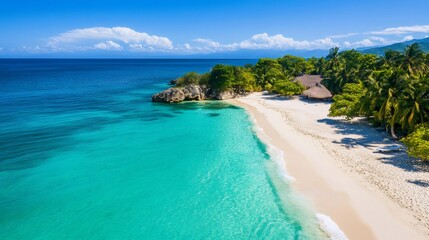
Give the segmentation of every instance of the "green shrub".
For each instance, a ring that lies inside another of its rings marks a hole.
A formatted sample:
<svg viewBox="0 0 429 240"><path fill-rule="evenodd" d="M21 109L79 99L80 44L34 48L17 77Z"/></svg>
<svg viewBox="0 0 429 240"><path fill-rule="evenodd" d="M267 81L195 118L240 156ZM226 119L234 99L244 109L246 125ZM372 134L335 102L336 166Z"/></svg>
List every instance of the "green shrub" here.
<svg viewBox="0 0 429 240"><path fill-rule="evenodd" d="M287 80L283 80L281 81L277 81L272 88L273 91L281 95L287 96L298 95L302 93L304 89L304 88L301 84Z"/></svg>
<svg viewBox="0 0 429 240"><path fill-rule="evenodd" d="M240 92L251 92L255 91L259 89L257 86L255 77L250 68L236 67L235 68L235 76L233 84L233 88Z"/></svg>
<svg viewBox="0 0 429 240"><path fill-rule="evenodd" d="M333 98L334 102L331 106L329 110L329 116L345 116L348 120L359 115L359 110L361 102L361 99L365 91L361 83L349 83L344 86L343 93L334 96Z"/></svg>
<svg viewBox="0 0 429 240"><path fill-rule="evenodd" d="M407 152L412 156L422 159L424 161L429 161L429 123L426 123L418 125L417 126L413 132L409 135L401 140L407 147L408 148Z"/></svg>
<svg viewBox="0 0 429 240"><path fill-rule="evenodd" d="M215 65L210 73L209 82L208 80L209 85L211 88L223 91L224 90L232 89L234 81L235 81L235 75L234 66L218 64L219 65Z"/></svg>
<svg viewBox="0 0 429 240"><path fill-rule="evenodd" d="M195 72L188 72L190 73L186 73L183 77L178 78L176 84L178 86L184 86L194 84L199 84L200 80L202 75L199 74Z"/></svg>

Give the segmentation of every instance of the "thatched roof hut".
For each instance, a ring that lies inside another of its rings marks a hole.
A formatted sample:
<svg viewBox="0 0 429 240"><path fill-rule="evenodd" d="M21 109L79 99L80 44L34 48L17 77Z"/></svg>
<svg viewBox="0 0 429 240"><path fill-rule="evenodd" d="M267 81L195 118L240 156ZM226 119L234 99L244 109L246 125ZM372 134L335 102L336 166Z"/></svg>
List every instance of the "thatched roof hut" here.
<svg viewBox="0 0 429 240"><path fill-rule="evenodd" d="M302 95L308 98L315 99L325 99L332 98L332 94L331 93L326 87L319 83L312 87L311 87L303 92Z"/></svg>
<svg viewBox="0 0 429 240"><path fill-rule="evenodd" d="M304 96L308 98L317 99L325 99L332 98L332 95L330 91L321 83L323 79L320 75L310 75L304 74L304 75L296 77L293 81L301 83L306 89L302 94L302 96Z"/></svg>
<svg viewBox="0 0 429 240"><path fill-rule="evenodd" d="M309 88L310 88L316 85L317 84L321 84L321 83L323 79L321 76L322 75L309 75L306 74L299 76L294 79L295 82L300 82L304 87Z"/></svg>

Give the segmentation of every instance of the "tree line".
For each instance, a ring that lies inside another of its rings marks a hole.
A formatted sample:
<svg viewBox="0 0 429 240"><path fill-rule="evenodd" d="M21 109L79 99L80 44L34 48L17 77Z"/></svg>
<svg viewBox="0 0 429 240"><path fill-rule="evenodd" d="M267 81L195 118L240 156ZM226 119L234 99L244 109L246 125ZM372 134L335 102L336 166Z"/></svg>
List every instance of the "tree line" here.
<svg viewBox="0 0 429 240"><path fill-rule="evenodd" d="M402 52L387 50L383 56L379 56L368 54L364 55L354 50L339 52L337 48L331 49L326 59L323 75L325 79L326 86L334 93L333 102L330 109L330 116L344 116L349 119L360 116L365 116L376 126L382 126L396 139L400 138L407 145L409 154L429 162L429 54L424 54L419 45L415 43L410 45Z"/></svg>
<svg viewBox="0 0 429 240"><path fill-rule="evenodd" d="M413 156L429 161L429 54L425 54L417 43L410 45L402 52L387 50L383 56L371 54L363 54L355 50L339 51L339 48L331 48L327 57L305 59L300 57L288 55L277 59L263 58L253 65L238 66L224 65L215 65L210 72L202 74L191 72L176 80L176 85L181 86L189 84L196 84L205 85L211 88L221 90L233 90L239 93L251 92L265 90L282 95L288 96L301 94L304 88L301 84L293 81L294 77L304 74L318 74L323 76L323 83L334 95L329 116L344 116L348 119L365 116L376 126L382 126L396 139L400 138L407 145L409 153Z"/></svg>
<svg viewBox="0 0 429 240"><path fill-rule="evenodd" d="M238 93L247 93L265 90L282 95L288 96L301 94L304 88L301 84L293 81L294 77L306 73L317 73L315 70L311 61L295 56L287 55L279 59L264 58L260 59L255 65L249 64L242 66L238 66L218 64L213 67L210 72L202 74L194 72L190 72L181 77L176 80L176 86L180 87L191 84L205 85L210 88L222 91L227 90L233 90Z"/></svg>

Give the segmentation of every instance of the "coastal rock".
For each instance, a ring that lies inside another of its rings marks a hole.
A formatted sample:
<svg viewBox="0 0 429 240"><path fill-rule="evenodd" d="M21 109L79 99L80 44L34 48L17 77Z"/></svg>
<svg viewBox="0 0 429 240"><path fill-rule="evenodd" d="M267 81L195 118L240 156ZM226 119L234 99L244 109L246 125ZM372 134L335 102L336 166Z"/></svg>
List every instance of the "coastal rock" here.
<svg viewBox="0 0 429 240"><path fill-rule="evenodd" d="M232 90L229 90L227 91L220 92L217 98L217 99L222 100L230 99L235 98L239 95Z"/></svg>
<svg viewBox="0 0 429 240"><path fill-rule="evenodd" d="M185 100L202 100L206 99L206 89L204 86L196 85L188 85L183 88L183 91L185 95Z"/></svg>
<svg viewBox="0 0 429 240"><path fill-rule="evenodd" d="M237 93L236 91L232 90L219 91L207 88L205 85L189 85L182 87L172 87L165 90L152 96L152 101L155 102L169 102L169 103L185 101L198 101L210 99L217 100L223 100L230 99L245 95L245 93Z"/></svg>
<svg viewBox="0 0 429 240"><path fill-rule="evenodd" d="M223 100L235 98L239 95L238 94L232 90L228 90L224 91L216 92L211 92L210 97L217 100Z"/></svg>
<svg viewBox="0 0 429 240"><path fill-rule="evenodd" d="M202 100L206 99L206 90L204 86L194 85L187 85L189 86L181 87L173 87L165 90L152 96L152 101L157 102L177 102L195 100Z"/></svg>
<svg viewBox="0 0 429 240"><path fill-rule="evenodd" d="M184 94L182 90L177 88L170 88L163 91L152 96L152 101L157 102L179 102L184 100Z"/></svg>

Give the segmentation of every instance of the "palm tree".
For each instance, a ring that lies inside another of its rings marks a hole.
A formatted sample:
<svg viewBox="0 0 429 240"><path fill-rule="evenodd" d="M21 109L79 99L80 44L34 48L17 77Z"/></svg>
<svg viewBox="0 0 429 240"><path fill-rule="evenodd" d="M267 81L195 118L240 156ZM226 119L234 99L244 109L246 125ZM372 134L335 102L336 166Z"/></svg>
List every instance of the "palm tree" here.
<svg viewBox="0 0 429 240"><path fill-rule="evenodd" d="M397 60L400 64L401 68L406 71L409 75L411 75L415 74L424 67L424 54L420 47L419 43L414 43L406 47L404 53L400 55L397 59Z"/></svg>
<svg viewBox="0 0 429 240"><path fill-rule="evenodd" d="M346 80L345 76L347 75L346 72L341 64L340 66L336 68L336 70L328 72L326 77L323 81L323 83L334 95L337 94L341 93L342 91L343 86L346 84Z"/></svg>
<svg viewBox="0 0 429 240"><path fill-rule="evenodd" d="M390 132L393 138L397 138L395 131L395 126L397 117L395 116L398 112L396 107L398 102L398 97L403 90L405 85L404 82L405 73L400 69L388 69L380 72L380 83L377 94L374 98L375 113L374 115L377 120L385 124L386 128L390 125Z"/></svg>
<svg viewBox="0 0 429 240"><path fill-rule="evenodd" d="M397 51L388 49L388 50L385 51L383 56L380 57L379 62L381 66L381 67L386 68L396 67L400 57L401 57L401 53Z"/></svg>
<svg viewBox="0 0 429 240"><path fill-rule="evenodd" d="M382 86L382 82L386 77L386 71L375 71L370 74L370 76L362 81L365 89L367 89L366 93L361 100L361 106L360 104L359 115L374 116L376 112L378 112L381 107L380 98L380 93Z"/></svg>
<svg viewBox="0 0 429 240"><path fill-rule="evenodd" d="M425 120L429 120L429 78L422 76L417 77L419 78L409 79L408 81L408 85L402 93L395 107L396 111L396 117L401 125L403 129L413 129L416 124L424 122Z"/></svg>
<svg viewBox="0 0 429 240"><path fill-rule="evenodd" d="M326 60L323 58L319 58L315 64L315 71L316 73L321 75L323 76L325 75L326 65Z"/></svg>
<svg viewBox="0 0 429 240"><path fill-rule="evenodd" d="M329 50L329 53L326 58L329 62L330 68L331 70L335 70L338 67L339 63L339 49L338 47L334 47Z"/></svg>
<svg viewBox="0 0 429 240"><path fill-rule="evenodd" d="M276 59L261 58L253 68L255 75L257 83L264 88L269 85L268 84L272 85L275 78L282 74L282 70L283 71L281 66Z"/></svg>

